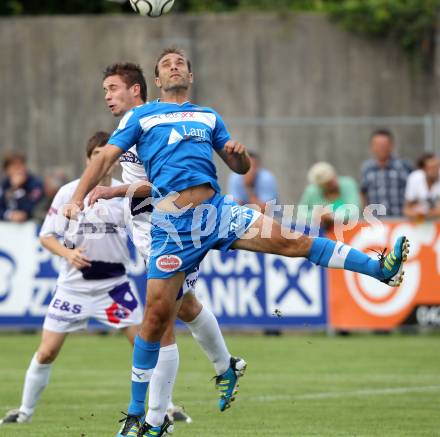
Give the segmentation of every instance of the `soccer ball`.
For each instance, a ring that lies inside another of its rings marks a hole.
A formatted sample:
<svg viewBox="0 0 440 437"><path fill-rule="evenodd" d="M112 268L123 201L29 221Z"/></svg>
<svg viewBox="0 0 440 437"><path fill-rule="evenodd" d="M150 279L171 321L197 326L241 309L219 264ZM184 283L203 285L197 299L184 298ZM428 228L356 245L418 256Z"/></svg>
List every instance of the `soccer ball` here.
<svg viewBox="0 0 440 437"><path fill-rule="evenodd" d="M158 17L165 13L169 12L174 4L174 0L130 0L130 4L135 11L144 16L148 15L150 17Z"/></svg>

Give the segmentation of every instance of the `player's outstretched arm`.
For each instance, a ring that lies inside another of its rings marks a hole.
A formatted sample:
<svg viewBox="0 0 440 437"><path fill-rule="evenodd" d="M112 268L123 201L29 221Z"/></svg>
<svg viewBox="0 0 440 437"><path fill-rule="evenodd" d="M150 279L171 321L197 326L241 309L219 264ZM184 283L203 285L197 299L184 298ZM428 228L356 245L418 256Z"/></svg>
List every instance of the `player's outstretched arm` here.
<svg viewBox="0 0 440 437"><path fill-rule="evenodd" d="M151 192L151 184L147 181L139 181L132 184L128 184L113 186L97 186L91 191L89 199L89 206L93 206L99 199L110 199L118 197L125 197L146 198L150 196Z"/></svg>
<svg viewBox="0 0 440 437"><path fill-rule="evenodd" d="M88 202L89 206L93 206L98 200L103 199L110 199L114 198L125 197L125 196L130 185L126 184L127 185L109 186L103 186L99 185L94 188L90 193L89 201Z"/></svg>
<svg viewBox="0 0 440 437"><path fill-rule="evenodd" d="M243 174L247 173L250 168L250 162L249 155L247 151L245 146L239 142L234 140L230 140L225 143L224 149L216 150L218 154L223 160L230 169L235 172L239 174Z"/></svg>
<svg viewBox="0 0 440 437"><path fill-rule="evenodd" d="M107 143L103 148L101 153L94 157L86 168L81 177L78 185L73 195L70 203L82 209L84 205L83 206L84 199L91 190L98 185L99 181L106 175L112 166L123 152L121 148ZM68 208L65 213L69 217L71 210Z"/></svg>

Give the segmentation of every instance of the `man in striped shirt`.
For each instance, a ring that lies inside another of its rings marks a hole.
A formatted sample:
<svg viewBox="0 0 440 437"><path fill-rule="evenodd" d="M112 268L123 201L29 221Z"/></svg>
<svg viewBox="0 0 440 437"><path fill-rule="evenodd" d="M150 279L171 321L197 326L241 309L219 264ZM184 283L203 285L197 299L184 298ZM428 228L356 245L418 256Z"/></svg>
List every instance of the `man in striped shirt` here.
<svg viewBox="0 0 440 437"><path fill-rule="evenodd" d="M385 216L401 216L404 202L406 182L409 175L414 168L409 161L393 156L394 140L392 133L388 130L382 129L374 131L370 138L370 148L373 158L364 162L361 168L361 192L365 205L377 204L382 205L386 208Z"/></svg>

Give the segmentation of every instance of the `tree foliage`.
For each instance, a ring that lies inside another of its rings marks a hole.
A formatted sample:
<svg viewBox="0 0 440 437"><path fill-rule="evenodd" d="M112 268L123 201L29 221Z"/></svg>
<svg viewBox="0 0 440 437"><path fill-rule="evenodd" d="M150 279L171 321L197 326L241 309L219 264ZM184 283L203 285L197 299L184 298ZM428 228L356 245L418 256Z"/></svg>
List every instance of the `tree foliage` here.
<svg viewBox="0 0 440 437"><path fill-rule="evenodd" d="M122 5L118 3L105 0L19 0L0 0L0 15L41 15L64 14L95 14L113 12L121 12L131 9L129 5Z"/></svg>
<svg viewBox="0 0 440 437"><path fill-rule="evenodd" d="M405 51L418 60L422 61L425 66L430 66L434 51L437 20L440 4L440 0L347 0L342 2L333 3L328 10L331 16L343 24L345 28L354 32L380 38L389 38L397 41Z"/></svg>

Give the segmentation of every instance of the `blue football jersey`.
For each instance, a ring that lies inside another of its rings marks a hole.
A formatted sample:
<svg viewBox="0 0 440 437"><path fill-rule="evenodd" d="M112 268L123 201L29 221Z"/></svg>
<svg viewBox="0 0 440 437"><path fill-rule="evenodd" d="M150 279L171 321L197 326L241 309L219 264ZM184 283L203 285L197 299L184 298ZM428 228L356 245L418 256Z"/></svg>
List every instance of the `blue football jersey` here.
<svg viewBox="0 0 440 437"><path fill-rule="evenodd" d="M126 151L136 144L138 156L143 163L149 180L154 186L153 195L158 198L157 189L163 197L172 191L181 191L187 188L205 183L209 183L217 193L221 191L218 184L216 170L213 160L213 149L222 149L230 136L221 117L212 109L198 106L188 102L182 104L168 103L158 100L132 109L124 115L108 142Z"/></svg>

